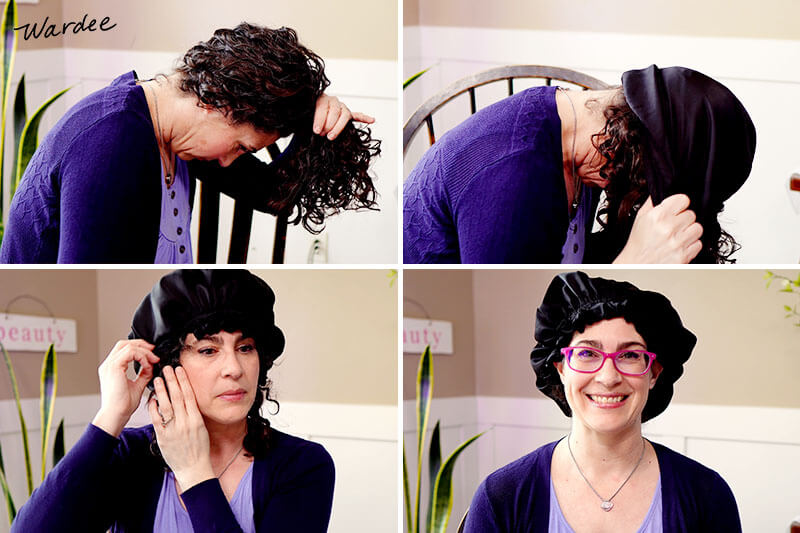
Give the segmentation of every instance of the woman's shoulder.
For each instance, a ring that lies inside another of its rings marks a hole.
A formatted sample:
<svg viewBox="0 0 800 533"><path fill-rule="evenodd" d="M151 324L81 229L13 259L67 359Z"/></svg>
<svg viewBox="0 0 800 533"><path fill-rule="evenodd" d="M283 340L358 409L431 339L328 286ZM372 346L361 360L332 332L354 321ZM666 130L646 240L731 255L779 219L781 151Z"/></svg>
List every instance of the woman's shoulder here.
<svg viewBox="0 0 800 533"><path fill-rule="evenodd" d="M293 464L302 465L302 467L319 466L328 466L333 470L333 461L327 450L319 443L288 434L274 429L270 429L271 433L268 450L264 457L265 462L286 465Z"/></svg>
<svg viewBox="0 0 800 533"><path fill-rule="evenodd" d="M558 440L545 445L498 469L488 476L483 483L489 493L506 493L511 490L516 492L520 485L533 485L549 479L550 468L554 449Z"/></svg>

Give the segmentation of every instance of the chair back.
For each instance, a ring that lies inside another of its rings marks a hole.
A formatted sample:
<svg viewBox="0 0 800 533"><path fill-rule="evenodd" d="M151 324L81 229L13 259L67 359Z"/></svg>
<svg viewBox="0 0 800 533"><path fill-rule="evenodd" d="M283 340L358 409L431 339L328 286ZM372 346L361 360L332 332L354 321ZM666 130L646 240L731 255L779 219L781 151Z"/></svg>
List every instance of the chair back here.
<svg viewBox="0 0 800 533"><path fill-rule="evenodd" d="M469 508L467 508L459 524L457 529L457 533L463 533L467 517L469 510Z"/></svg>
<svg viewBox="0 0 800 533"><path fill-rule="evenodd" d="M434 130L433 114L450 101L462 94L469 93L470 107L470 115L477 111L475 91L477 87L500 81L506 81L509 96L514 95L514 80L522 78L534 78L543 79L548 86L552 85L553 80L564 82L586 89L609 89L610 85L594 77L570 69L537 65L515 65L494 68L458 80L423 103L407 121L403 129L403 153L405 154L411 142L424 122L427 127L430 146L437 140Z"/></svg>
<svg viewBox="0 0 800 533"><path fill-rule="evenodd" d="M230 180L206 180L201 173L197 177L200 183L199 223L197 261L202 264L216 264L217 247L220 229L219 216L220 197L222 193L235 199L242 192L235 189L235 184ZM246 264L249 247L254 210L265 212L248 203L235 200L227 264ZM273 243L272 264L280 264L284 263L286 236L288 224L288 214L276 215L276 227ZM281 151L275 143L266 148L274 161Z"/></svg>

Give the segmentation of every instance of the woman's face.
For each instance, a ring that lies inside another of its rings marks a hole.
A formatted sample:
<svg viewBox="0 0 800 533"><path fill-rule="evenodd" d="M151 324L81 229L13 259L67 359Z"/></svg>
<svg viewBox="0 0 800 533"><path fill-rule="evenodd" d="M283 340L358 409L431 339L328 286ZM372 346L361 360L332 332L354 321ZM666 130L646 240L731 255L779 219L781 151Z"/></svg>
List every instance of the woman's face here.
<svg viewBox="0 0 800 533"><path fill-rule="evenodd" d="M184 160L198 159L211 161L217 160L222 167L227 167L238 157L244 153L257 151L275 142L280 136L276 133L266 133L256 130L251 124L232 124L224 114L218 109L199 107L195 119L186 132L172 140L171 147L176 156Z"/></svg>
<svg viewBox="0 0 800 533"><path fill-rule="evenodd" d="M232 333L222 331L218 333L198 340L192 333L188 335L180 355L180 362L185 371L192 386L199 410L205 419L220 424L228 424L239 423L244 420L254 401L258 383L259 367L259 358L253 338L244 337L240 331Z"/></svg>
<svg viewBox="0 0 800 533"><path fill-rule="evenodd" d="M655 384L662 367L655 361L648 372L641 376L628 376L620 374L616 369L611 360L606 360L598 372L590 374L573 371L564 361L555 363L563 385L567 401L572 410L574 422L582 423L588 428L601 433L611 433L621 431L641 424L641 416L648 397L649 391ZM621 318L615 318L598 322L589 326L582 332L575 332L569 346L580 346L593 347L609 353L625 349L647 350L646 344L633 325Z"/></svg>

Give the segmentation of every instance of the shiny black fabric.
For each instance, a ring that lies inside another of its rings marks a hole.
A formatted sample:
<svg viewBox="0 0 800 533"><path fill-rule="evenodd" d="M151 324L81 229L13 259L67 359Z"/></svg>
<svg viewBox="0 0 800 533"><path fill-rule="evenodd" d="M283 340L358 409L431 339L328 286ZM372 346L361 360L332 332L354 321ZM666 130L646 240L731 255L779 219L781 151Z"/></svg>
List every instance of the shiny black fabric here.
<svg viewBox="0 0 800 533"><path fill-rule="evenodd" d="M193 333L209 323L224 327L229 324L232 331L241 330L254 338L261 363L259 384L266 379L266 372L283 350L285 343L282 331L276 326L273 308L276 297L271 288L260 278L245 270L216 269L212 270L186 269L177 270L162 277L138 307L133 318L130 339L141 338L157 346L154 353L163 359L166 355L165 350L174 348L188 333Z"/></svg>
<svg viewBox="0 0 800 533"><path fill-rule="evenodd" d="M756 135L754 125L743 105L725 86L705 75L691 69L680 67L658 68L655 64L644 69L627 71L622 76L623 91L628 104L646 128L648 136L644 148L645 174L654 205L658 205L665 197L679 193L687 194L691 200L691 207L701 225L710 218L715 218L726 200L738 190L749 176L755 151Z"/></svg>
<svg viewBox="0 0 800 533"><path fill-rule="evenodd" d="M560 349L569 346L574 333L584 331L586 327L602 320L621 317L633 325L647 344L647 349L655 354L663 369L648 397L641 417L646 421L661 413L671 401L674 382L682 375L683 365L688 359L696 343L696 336L683 326L679 316L668 299L659 293L641 290L629 283L601 278L591 278L582 272L561 273L553 279L536 314L535 337L537 343L530 355L530 360L537 377L536 387L555 401L567 416L571 414L557 370L552 363L563 360Z"/></svg>

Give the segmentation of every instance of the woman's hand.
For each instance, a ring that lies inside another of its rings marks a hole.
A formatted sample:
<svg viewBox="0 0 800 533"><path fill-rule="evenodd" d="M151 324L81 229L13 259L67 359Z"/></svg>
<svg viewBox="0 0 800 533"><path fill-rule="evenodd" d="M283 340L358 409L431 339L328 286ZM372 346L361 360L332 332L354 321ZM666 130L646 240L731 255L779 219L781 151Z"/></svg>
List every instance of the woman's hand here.
<svg viewBox="0 0 800 533"><path fill-rule="evenodd" d="M329 96L324 93L317 99L313 124L313 129L314 133L326 136L330 140L334 140L351 120L364 123L370 124L374 123L375 119L368 115L357 112L351 112L347 106L340 101L337 97Z"/></svg>
<svg viewBox="0 0 800 533"><path fill-rule="evenodd" d="M98 369L101 392L101 406L92 424L117 438L133 413L137 409L143 392L153 373L153 365L159 361L159 357L152 352L154 345L140 339L118 341ZM132 361L137 361L141 366L139 373L135 380L129 380L126 374L128 366Z"/></svg>
<svg viewBox="0 0 800 533"><path fill-rule="evenodd" d="M148 409L155 431L157 442L164 460L173 472L182 492L199 483L215 476L211 465L209 435L196 403L194 393L185 371L182 367L165 367L163 371L164 378L156 378L154 382L155 396L148 401Z"/></svg>
<svg viewBox="0 0 800 533"><path fill-rule="evenodd" d="M653 207L652 198L648 197L637 214L627 242L619 256L615 259L614 263L688 263L698 255L702 248L701 238L703 231L701 225L697 223L695 213L689 209L690 201L689 196L682 194L677 194L668 197L657 206Z"/></svg>

